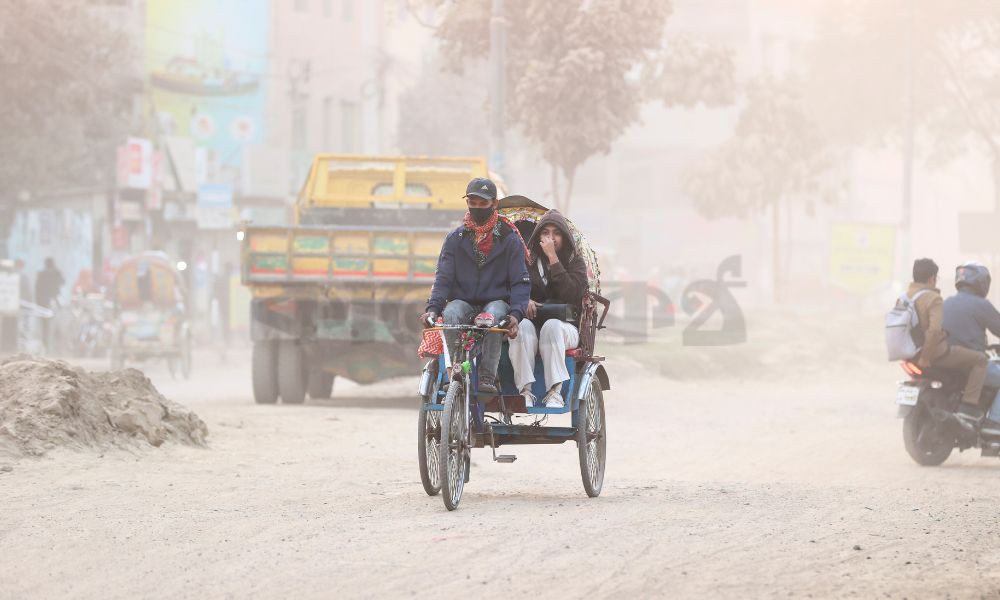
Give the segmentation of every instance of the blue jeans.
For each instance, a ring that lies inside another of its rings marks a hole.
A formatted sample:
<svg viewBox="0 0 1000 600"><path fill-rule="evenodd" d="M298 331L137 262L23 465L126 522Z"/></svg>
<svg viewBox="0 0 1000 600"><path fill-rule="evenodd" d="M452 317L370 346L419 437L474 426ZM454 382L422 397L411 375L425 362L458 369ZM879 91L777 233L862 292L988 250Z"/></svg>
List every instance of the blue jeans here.
<svg viewBox="0 0 1000 600"><path fill-rule="evenodd" d="M987 374L984 385L985 387L999 389L994 399L988 414L989 419L995 421L1000 422L1000 361L994 360L990 360L987 367Z"/></svg>
<svg viewBox="0 0 1000 600"><path fill-rule="evenodd" d="M481 312L492 314L498 322L509 313L509 306L506 302L499 300L491 302L484 306L474 306L464 301L455 299L449 302L442 313L445 324L472 324L473 319ZM502 338L501 334L492 333L487 335L483 343L483 349L479 364L479 371L480 379L495 380L498 365L501 352ZM455 357L458 349L458 336L456 331L446 331L445 336L451 356Z"/></svg>

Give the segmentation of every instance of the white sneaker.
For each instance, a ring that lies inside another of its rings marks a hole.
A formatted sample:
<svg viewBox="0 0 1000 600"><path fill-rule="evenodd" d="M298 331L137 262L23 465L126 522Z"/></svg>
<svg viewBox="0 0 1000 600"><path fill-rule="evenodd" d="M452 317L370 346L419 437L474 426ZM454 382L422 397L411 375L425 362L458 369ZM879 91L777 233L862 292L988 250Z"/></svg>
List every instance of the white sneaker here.
<svg viewBox="0 0 1000 600"><path fill-rule="evenodd" d="M528 408L534 407L537 403L537 400L530 390L530 386L521 391L521 393L525 401L525 407Z"/></svg>
<svg viewBox="0 0 1000 600"><path fill-rule="evenodd" d="M550 390L546 395L544 399L544 406L547 408L562 408L565 406L564 401L558 389L554 390Z"/></svg>

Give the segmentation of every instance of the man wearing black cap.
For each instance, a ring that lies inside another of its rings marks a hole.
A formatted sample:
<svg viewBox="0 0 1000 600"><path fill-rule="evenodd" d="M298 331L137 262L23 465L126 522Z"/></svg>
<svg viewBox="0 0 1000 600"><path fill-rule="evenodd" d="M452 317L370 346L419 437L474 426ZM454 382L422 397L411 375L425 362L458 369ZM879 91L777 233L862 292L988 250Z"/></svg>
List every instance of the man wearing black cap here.
<svg viewBox="0 0 1000 600"><path fill-rule="evenodd" d="M485 178L475 178L468 185L465 197L469 210L464 217L462 225L447 236L440 254L433 287L422 321L442 315L446 324L469 324L480 311L492 314L498 321L505 316L510 317L508 337L515 338L529 298L531 285L526 266L526 247L516 227L497 213L498 203L495 183ZM479 371L480 393L497 394L496 375L502 341L499 335L490 334L485 341ZM457 335L446 331L449 348L456 350Z"/></svg>

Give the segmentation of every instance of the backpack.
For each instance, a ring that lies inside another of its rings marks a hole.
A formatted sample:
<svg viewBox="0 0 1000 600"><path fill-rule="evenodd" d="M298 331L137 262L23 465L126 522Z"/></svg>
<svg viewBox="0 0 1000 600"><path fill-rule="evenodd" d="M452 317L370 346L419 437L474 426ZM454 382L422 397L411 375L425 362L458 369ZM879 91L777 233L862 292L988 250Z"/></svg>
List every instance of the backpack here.
<svg viewBox="0 0 1000 600"><path fill-rule="evenodd" d="M886 344L889 361L909 360L915 357L920 351L924 341L924 333L920 325L916 305L917 299L930 290L925 289L918 292L911 298L904 294L900 296L895 305L885 316L885 326Z"/></svg>

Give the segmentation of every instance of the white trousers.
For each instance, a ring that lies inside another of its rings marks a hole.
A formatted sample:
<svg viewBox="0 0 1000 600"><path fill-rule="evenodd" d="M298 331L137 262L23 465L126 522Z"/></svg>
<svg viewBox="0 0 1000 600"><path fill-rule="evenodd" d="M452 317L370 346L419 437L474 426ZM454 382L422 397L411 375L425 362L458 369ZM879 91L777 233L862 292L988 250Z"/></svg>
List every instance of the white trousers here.
<svg viewBox="0 0 1000 600"><path fill-rule="evenodd" d="M547 390L570 379L567 369L565 361L565 352L577 346L579 342L579 334L576 327L566 322L555 319L549 319L543 324L540 334L536 332L536 326L529 320L525 319L519 323L519 332L517 337L509 342L509 355L513 366L515 385L519 391L535 381L534 370L536 351L542 355Z"/></svg>

